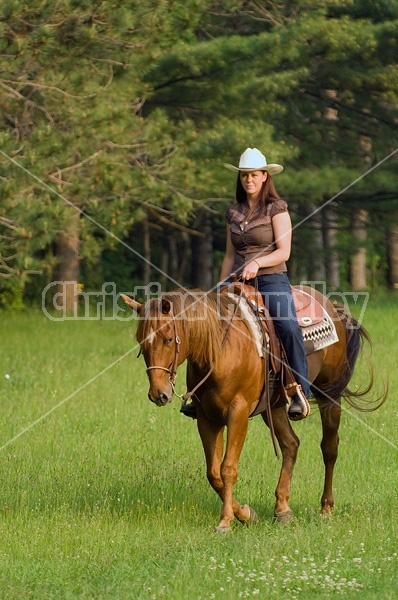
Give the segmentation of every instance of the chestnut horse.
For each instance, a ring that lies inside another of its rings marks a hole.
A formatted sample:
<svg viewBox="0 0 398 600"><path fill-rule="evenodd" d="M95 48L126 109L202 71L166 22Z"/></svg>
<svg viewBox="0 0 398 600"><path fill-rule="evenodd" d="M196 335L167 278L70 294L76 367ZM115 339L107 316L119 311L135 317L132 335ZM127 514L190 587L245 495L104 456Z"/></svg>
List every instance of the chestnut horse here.
<svg viewBox="0 0 398 600"><path fill-rule="evenodd" d="M256 407L265 381L265 360L259 354L253 330L239 307L231 310L231 298L223 294L181 290L166 294L142 304L122 294L123 299L140 317L136 336L145 360L150 386L148 396L159 407L171 402L174 391L174 380L178 366L187 360L187 388L192 391L199 384L192 398L197 408L197 423L206 458L208 480L222 500L220 520L216 528L217 533L228 531L235 516L242 523L252 524L258 521L255 511L246 504L240 504L233 496L233 489L237 479L238 463L247 432L249 419ZM303 288L318 299L335 323L339 341L308 356L309 374L313 393L320 410L323 432L321 446L325 470L324 488L321 499L321 513L330 516L334 503L332 484L334 466L337 458L342 395L358 410L375 410L384 401L385 397L376 405L360 406L357 400L372 388L372 380L365 391L353 392L347 388L360 349L364 340L370 342L368 334L360 324L333 304L317 291L310 288ZM291 480L299 445L299 440L287 417L285 396L281 394L271 408L273 427L282 455L281 471L275 493L276 499L274 514L277 521L289 521L292 515L289 505ZM224 454L224 431L227 427L226 449ZM262 412L263 419L268 426L267 412Z"/></svg>

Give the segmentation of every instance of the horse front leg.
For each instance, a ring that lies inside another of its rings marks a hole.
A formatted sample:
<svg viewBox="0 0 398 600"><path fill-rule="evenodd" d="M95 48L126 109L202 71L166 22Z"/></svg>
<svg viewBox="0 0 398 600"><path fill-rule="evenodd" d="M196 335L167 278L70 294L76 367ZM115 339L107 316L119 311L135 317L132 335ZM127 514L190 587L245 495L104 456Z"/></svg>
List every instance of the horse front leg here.
<svg viewBox="0 0 398 600"><path fill-rule="evenodd" d="M244 434L243 439L239 439L237 444L232 444L231 439L230 422L228 426L227 447L224 459L223 460L224 442L223 436L225 425L217 425L198 415L198 428L205 454L207 469L207 477L210 484L220 497L223 503L220 520L219 524L215 527L215 532L227 532L230 528L230 524L234 516L240 521L248 524L252 524L256 523L258 519L256 513L247 505L242 505L235 500L232 495L233 489L237 476L237 464L243 445L247 429L247 422ZM231 443L234 447L234 451L232 451Z"/></svg>
<svg viewBox="0 0 398 600"><path fill-rule="evenodd" d="M341 413L341 407L338 401L331 402L327 401L317 400L319 405L322 424L322 430L323 434L321 443L321 447L325 469L324 489L321 499L321 516L331 516L334 504L333 489L333 480L334 468L338 454L338 448L339 440L338 431L340 423Z"/></svg>
<svg viewBox="0 0 398 600"><path fill-rule="evenodd" d="M277 521L286 523L290 521L293 515L289 505L292 475L296 460L300 442L297 436L293 430L287 417L285 405L272 410L272 416L275 433L277 439L282 453L282 463L279 480L275 491L276 501L274 512L274 516ZM269 426L266 413L262 413L263 421Z"/></svg>
<svg viewBox="0 0 398 600"><path fill-rule="evenodd" d="M223 437L224 429L223 425L219 426L206 420L205 418L198 414L197 424L203 447L205 453L207 478L210 484L222 500L224 496L224 485L221 476L220 468L222 460L224 444Z"/></svg>
<svg viewBox="0 0 398 600"><path fill-rule="evenodd" d="M221 477L224 485L223 492L223 505L221 510L220 521L215 530L219 532L229 531L232 520L236 517L239 521L249 524L255 524L258 520L256 513L247 505L240 505L233 497L233 491L238 475L238 464L247 433L249 415L247 402L242 398L235 398L229 409L227 419L227 438L225 455L221 464Z"/></svg>

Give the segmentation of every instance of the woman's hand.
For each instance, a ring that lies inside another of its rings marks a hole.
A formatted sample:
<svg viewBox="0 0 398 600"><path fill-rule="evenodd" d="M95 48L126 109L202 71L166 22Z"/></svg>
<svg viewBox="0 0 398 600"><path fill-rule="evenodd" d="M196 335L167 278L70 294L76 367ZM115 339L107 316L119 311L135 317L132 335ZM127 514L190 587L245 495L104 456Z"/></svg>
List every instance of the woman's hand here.
<svg viewBox="0 0 398 600"><path fill-rule="evenodd" d="M242 272L241 276L245 281L248 280L255 278L259 269L259 264L256 260L252 260L245 266Z"/></svg>

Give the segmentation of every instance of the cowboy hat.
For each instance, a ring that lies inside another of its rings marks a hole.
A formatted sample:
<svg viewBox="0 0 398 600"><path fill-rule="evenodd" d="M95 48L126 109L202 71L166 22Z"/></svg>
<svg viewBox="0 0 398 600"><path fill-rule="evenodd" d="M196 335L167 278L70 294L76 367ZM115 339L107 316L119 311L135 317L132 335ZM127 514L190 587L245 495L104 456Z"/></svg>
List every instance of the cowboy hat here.
<svg viewBox="0 0 398 600"><path fill-rule="evenodd" d="M239 165L238 167L224 162L224 166L230 170L248 172L258 170L265 171L272 175L278 174L283 170L283 166L276 164L268 164L264 155L256 148L247 148L240 158Z"/></svg>

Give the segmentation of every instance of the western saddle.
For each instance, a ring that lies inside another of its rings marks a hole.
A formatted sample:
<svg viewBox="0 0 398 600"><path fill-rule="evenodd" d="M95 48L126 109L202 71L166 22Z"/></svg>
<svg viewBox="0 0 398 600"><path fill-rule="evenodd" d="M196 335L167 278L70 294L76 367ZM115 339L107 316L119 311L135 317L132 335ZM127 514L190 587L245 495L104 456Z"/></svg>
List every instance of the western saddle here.
<svg viewBox="0 0 398 600"><path fill-rule="evenodd" d="M252 286L245 283L236 281L223 288L222 293L234 294L240 297L243 296L261 324L261 329L263 333L263 346L266 351L263 355L269 360L268 371L269 376L265 378L269 382L270 388L266 385L257 407L251 416L255 416L264 410L264 405L275 402L283 390L287 402L296 393L297 383L287 360L283 346L276 332L273 320L268 310L265 306L260 292ZM325 325L325 311L319 302L311 295L298 287L292 286L293 297L295 305L298 323L302 329L305 349L307 355L319 349L310 335L306 335L306 329L314 331L318 328L327 329L334 324L329 322ZM335 336L329 334L330 341L324 342L324 346L337 341Z"/></svg>

